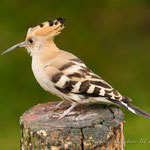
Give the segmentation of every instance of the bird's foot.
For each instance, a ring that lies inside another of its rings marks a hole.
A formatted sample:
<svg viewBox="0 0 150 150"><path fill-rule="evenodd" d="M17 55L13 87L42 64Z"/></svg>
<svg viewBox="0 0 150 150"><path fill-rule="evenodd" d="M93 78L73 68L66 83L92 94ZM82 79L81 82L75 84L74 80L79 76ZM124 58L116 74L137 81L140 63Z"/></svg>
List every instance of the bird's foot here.
<svg viewBox="0 0 150 150"><path fill-rule="evenodd" d="M70 112L78 105L76 104L72 104L68 109L63 112L65 113L58 115L52 117L55 118L61 119L65 117L66 116L70 116L78 113L74 112Z"/></svg>
<svg viewBox="0 0 150 150"><path fill-rule="evenodd" d="M54 106L53 106L52 110L56 111L57 110L59 109L61 105L66 101L64 100L60 102L56 105Z"/></svg>
<svg viewBox="0 0 150 150"><path fill-rule="evenodd" d="M79 114L76 112L71 112L67 114L62 113L64 114L60 114L53 116L53 118L57 118L60 119L64 118L68 116L73 116Z"/></svg>

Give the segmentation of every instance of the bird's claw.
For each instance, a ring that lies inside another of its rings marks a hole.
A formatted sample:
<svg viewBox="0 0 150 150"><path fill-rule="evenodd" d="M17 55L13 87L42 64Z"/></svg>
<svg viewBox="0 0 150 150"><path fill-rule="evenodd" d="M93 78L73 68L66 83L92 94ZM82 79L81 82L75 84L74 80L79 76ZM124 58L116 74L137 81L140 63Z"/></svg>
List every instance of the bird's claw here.
<svg viewBox="0 0 150 150"><path fill-rule="evenodd" d="M56 118L61 119L67 116L71 116L79 114L76 112L71 112L67 114L63 113L64 114L58 114L52 117L52 118Z"/></svg>

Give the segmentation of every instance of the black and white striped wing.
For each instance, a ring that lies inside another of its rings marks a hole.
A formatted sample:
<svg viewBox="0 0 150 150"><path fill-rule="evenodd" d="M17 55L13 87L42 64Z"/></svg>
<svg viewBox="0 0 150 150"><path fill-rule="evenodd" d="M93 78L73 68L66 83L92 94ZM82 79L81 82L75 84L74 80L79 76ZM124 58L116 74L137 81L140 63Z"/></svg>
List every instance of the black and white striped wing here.
<svg viewBox="0 0 150 150"><path fill-rule="evenodd" d="M65 94L73 93L82 95L86 97L103 97L109 100L115 100L131 101L126 97L122 96L119 92L114 89L106 82L101 78L88 69L82 61L78 59L72 59L71 61L59 68L59 70L60 72L54 75L53 74L52 80L55 85L55 88L61 92Z"/></svg>

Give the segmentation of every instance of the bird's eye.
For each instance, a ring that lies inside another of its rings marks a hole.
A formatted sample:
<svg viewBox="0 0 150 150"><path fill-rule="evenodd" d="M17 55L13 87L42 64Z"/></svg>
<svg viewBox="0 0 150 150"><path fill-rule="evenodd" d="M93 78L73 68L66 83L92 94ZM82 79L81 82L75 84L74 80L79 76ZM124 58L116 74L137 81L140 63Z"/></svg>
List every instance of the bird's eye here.
<svg viewBox="0 0 150 150"><path fill-rule="evenodd" d="M28 42L33 43L33 40L31 39L28 40L30 41Z"/></svg>

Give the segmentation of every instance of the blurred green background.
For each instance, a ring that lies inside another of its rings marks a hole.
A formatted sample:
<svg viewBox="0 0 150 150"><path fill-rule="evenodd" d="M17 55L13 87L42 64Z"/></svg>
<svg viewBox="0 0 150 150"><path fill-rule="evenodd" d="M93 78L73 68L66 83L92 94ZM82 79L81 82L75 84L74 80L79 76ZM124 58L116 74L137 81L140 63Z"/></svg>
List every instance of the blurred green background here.
<svg viewBox="0 0 150 150"><path fill-rule="evenodd" d="M54 19L61 16L66 18L66 27L59 36L55 38L56 43L58 47L73 53L83 60L90 68L123 94L132 98L134 104L150 112L150 0L93 0L95 1L81 0L70 1L66 0L44 0L46 1L36 0L29 1L25 0L0 0L0 52L2 52L11 46L17 43L22 42L25 38L28 27L39 24L50 19ZM19 125L19 117L28 109L36 104L60 99L44 91L35 80L31 68L31 58L23 47L0 57L0 150L15 150L19 149L20 132ZM125 149L130 150L136 149L137 150L150 150L150 120L140 117L122 109L125 115L124 137L127 143ZM140 143L140 139L147 139L146 143Z"/></svg>

